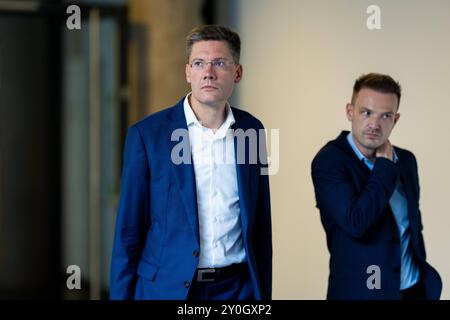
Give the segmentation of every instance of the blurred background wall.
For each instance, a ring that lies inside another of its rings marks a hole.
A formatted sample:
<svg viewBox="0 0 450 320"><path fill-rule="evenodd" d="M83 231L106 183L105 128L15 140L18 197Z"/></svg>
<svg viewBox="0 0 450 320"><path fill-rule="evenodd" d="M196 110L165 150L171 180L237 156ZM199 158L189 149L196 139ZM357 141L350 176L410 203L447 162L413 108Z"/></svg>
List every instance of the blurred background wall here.
<svg viewBox="0 0 450 320"><path fill-rule="evenodd" d="M350 99L353 82L360 74L372 71L389 73L402 84L401 118L392 136L393 143L414 151L418 159L421 182L421 202L428 259L441 273L444 283L443 299L449 299L450 261L446 252L450 244L450 217L446 214L449 172L446 168L450 153L447 141L450 135L446 119L450 114L448 103L450 99L450 43L446 40L450 26L450 2L446 0L427 2L423 0L376 1L354 0L325 1L299 0L193 0L0 1L0 298L32 298L99 299L107 297L110 259L115 215L119 193L123 142L127 126L151 113L174 104L189 90L184 77L185 52L183 39L194 26L204 23L220 23L232 27L241 34L244 77L230 102L260 117L267 129L280 129L280 161L278 173L271 177L274 257L273 299L325 299L328 271L328 254L310 179L310 162L321 146L338 135L340 130L351 128L345 117L345 105ZM75 3L82 9L81 30L68 30L66 7ZM80 266L82 278L82 290L68 290L66 268L70 265ZM373 3L381 8L381 30L369 30L366 25L369 15L366 10Z"/></svg>

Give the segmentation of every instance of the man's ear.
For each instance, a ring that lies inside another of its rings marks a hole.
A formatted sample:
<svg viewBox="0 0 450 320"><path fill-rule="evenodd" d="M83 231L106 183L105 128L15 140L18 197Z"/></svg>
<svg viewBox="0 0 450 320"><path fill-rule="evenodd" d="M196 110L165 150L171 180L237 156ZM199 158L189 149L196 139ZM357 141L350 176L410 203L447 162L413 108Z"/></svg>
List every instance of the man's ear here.
<svg viewBox="0 0 450 320"><path fill-rule="evenodd" d="M187 83L191 83L191 77L190 79L191 72L191 68L189 64L186 64L185 70L185 74Z"/></svg>
<svg viewBox="0 0 450 320"><path fill-rule="evenodd" d="M235 75L234 83L239 83L241 81L243 74L243 69L241 64L239 64L237 69L236 72L236 77Z"/></svg>
<svg viewBox="0 0 450 320"><path fill-rule="evenodd" d="M396 113L394 116L394 125L397 123L400 117L400 113Z"/></svg>
<svg viewBox="0 0 450 320"><path fill-rule="evenodd" d="M350 121L352 121L354 114L354 105L350 103L347 103L346 107L346 111L347 119Z"/></svg>

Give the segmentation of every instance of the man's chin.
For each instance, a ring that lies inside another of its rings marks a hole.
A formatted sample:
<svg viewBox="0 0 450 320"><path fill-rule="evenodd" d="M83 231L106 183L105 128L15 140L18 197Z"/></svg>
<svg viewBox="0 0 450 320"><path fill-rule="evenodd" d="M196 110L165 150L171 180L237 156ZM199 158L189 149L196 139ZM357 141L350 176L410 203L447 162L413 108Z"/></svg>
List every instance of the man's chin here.
<svg viewBox="0 0 450 320"><path fill-rule="evenodd" d="M195 99L197 103L199 103L203 105L214 105L219 103L220 102L220 98L218 96L214 95L206 94L208 95L203 94L202 95L198 95L195 97L193 98Z"/></svg>
<svg viewBox="0 0 450 320"><path fill-rule="evenodd" d="M364 147L368 150L372 150L374 152L383 144L378 141L366 141L366 144L365 142Z"/></svg>
<svg viewBox="0 0 450 320"><path fill-rule="evenodd" d="M226 98L225 100L220 97L211 95L212 96L204 96L199 99L200 102L205 105L220 105L226 101Z"/></svg>

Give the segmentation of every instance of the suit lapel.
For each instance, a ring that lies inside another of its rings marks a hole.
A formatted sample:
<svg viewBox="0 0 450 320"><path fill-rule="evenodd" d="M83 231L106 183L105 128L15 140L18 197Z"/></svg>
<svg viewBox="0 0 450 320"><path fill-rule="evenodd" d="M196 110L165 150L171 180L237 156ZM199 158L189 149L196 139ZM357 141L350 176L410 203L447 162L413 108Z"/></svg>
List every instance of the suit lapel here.
<svg viewBox="0 0 450 320"><path fill-rule="evenodd" d="M365 176L367 177L369 176L371 171L370 170L364 162L364 161L360 160L352 148L347 139L347 135L349 134L349 131L342 131L338 137L333 141L331 142L334 144L344 151L346 153L359 169L363 171Z"/></svg>
<svg viewBox="0 0 450 320"><path fill-rule="evenodd" d="M180 195L186 211L188 220L195 235L198 242L200 241L199 234L198 209L197 204L195 175L194 170L191 153L188 130L184 113L183 104L184 98L174 109L174 115L170 121L169 127L170 151L171 153L178 144L183 143L183 150L189 153L190 163L185 163L177 164L171 161L171 165L174 171L179 189ZM183 135L179 140L171 141L170 136L176 129L180 130Z"/></svg>

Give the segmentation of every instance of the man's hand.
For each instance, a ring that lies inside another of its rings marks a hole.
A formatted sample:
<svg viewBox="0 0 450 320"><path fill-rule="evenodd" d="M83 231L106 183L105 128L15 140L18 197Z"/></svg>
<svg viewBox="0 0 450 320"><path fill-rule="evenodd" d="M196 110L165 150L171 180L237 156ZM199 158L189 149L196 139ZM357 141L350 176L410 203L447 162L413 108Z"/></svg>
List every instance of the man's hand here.
<svg viewBox="0 0 450 320"><path fill-rule="evenodd" d="M376 157L383 157L393 161L393 149L392 145L388 139L385 143L378 148L376 150Z"/></svg>

